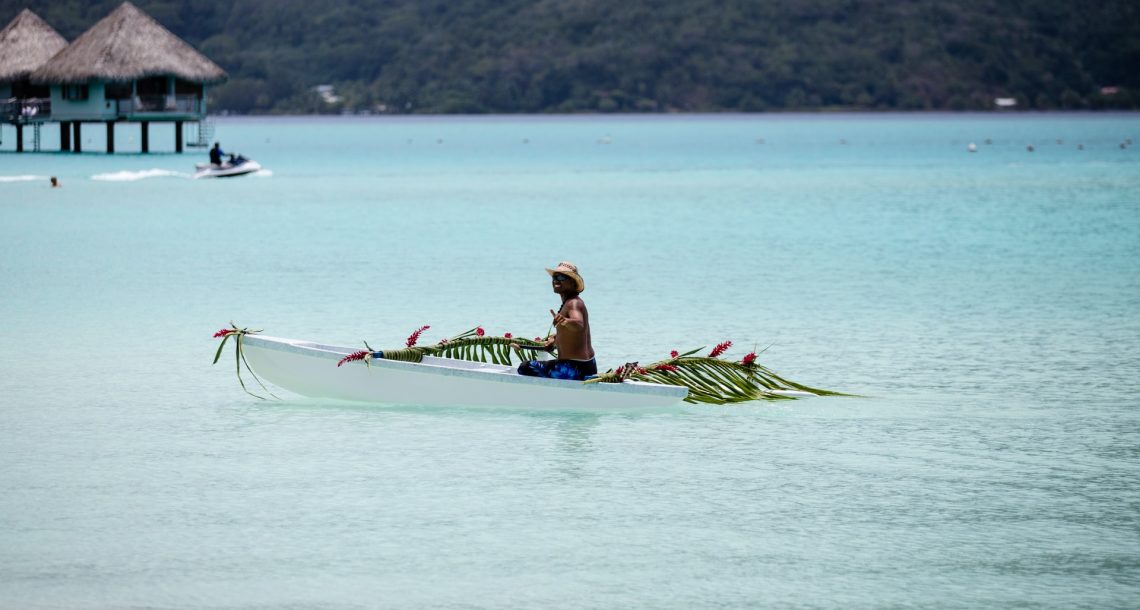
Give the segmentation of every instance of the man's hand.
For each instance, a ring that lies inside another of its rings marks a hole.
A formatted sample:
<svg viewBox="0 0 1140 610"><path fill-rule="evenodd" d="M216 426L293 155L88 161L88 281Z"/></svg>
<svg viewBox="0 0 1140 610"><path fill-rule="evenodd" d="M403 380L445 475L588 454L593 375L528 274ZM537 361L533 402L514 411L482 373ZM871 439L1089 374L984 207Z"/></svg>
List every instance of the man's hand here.
<svg viewBox="0 0 1140 610"><path fill-rule="evenodd" d="M583 325L584 321L581 312L571 306L566 308L566 312L565 316L560 310L557 314L554 310L550 310L553 320L553 325L557 328L561 328L574 327L580 329Z"/></svg>

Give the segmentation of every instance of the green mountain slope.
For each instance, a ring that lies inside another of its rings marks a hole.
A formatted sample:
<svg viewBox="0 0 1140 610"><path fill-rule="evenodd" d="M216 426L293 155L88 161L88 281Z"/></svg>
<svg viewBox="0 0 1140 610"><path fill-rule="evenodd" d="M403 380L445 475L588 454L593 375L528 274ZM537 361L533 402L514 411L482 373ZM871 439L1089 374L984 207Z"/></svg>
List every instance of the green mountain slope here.
<svg viewBox="0 0 1140 610"><path fill-rule="evenodd" d="M1140 102L1140 4L1132 0L1107 0L1089 5L1065 1L933 0L686 0L630 0L619 3L597 0L349 0L328 5L298 0L140 1L135 3L229 71L231 81L213 91L214 108L242 112L337 112L348 109L396 112L549 112L738 111L828 109L991 109L994 97L1014 97L1022 109L1137 108ZM118 1L0 1L0 19L9 19L27 5L71 40L117 5ZM312 89L319 84L332 84L339 101L327 102Z"/></svg>

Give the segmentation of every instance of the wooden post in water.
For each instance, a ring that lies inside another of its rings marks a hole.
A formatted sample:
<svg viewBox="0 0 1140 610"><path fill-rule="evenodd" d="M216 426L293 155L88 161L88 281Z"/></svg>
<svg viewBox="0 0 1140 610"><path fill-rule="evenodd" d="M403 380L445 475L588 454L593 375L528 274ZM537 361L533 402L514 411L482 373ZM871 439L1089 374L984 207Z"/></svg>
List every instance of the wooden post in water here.
<svg viewBox="0 0 1140 610"><path fill-rule="evenodd" d="M81 129L81 124L78 120L73 123L73 132L74 130L73 139L74 141L73 152L78 153L82 152Z"/></svg>
<svg viewBox="0 0 1140 610"><path fill-rule="evenodd" d="M16 152L24 152L23 137L23 125L17 123L16 128Z"/></svg>
<svg viewBox="0 0 1140 610"><path fill-rule="evenodd" d="M71 123L68 121L64 121L60 123L60 152L69 152L71 149Z"/></svg>
<svg viewBox="0 0 1140 610"><path fill-rule="evenodd" d="M115 152L114 131L114 121L106 121L107 136L106 139L106 150L107 154L112 154Z"/></svg>
<svg viewBox="0 0 1140 610"><path fill-rule="evenodd" d="M141 134L141 153L149 153L149 122L145 121L140 123Z"/></svg>
<svg viewBox="0 0 1140 610"><path fill-rule="evenodd" d="M175 121L175 153L183 153L183 131L182 127L183 123L182 121Z"/></svg>

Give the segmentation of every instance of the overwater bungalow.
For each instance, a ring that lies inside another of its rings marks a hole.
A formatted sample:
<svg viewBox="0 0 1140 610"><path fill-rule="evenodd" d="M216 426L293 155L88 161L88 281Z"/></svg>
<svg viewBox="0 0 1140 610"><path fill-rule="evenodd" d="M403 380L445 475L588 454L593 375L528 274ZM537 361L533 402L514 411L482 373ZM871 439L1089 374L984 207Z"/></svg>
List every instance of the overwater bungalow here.
<svg viewBox="0 0 1140 610"><path fill-rule="evenodd" d="M207 116L206 93L209 85L222 82L228 77L221 68L128 1L124 3L74 41L32 70L27 77L33 86L48 86L50 101L38 115L40 122L60 122L60 149L81 152L81 128L84 123L104 123L107 131L107 153L114 153L114 126L121 121L140 124L141 152L149 152L149 127L152 122L174 123L175 152L183 152L183 123L194 122L199 127L195 144L204 145L211 135L202 125ZM7 62L6 55L0 55L0 62Z"/></svg>
<svg viewBox="0 0 1140 610"><path fill-rule="evenodd" d="M51 116L50 87L31 83L30 74L67 46L67 41L53 28L30 10L25 9L0 32L0 122L16 125L16 139L17 151L23 152L24 126L30 123L37 131L45 116ZM39 137L33 139L38 149Z"/></svg>

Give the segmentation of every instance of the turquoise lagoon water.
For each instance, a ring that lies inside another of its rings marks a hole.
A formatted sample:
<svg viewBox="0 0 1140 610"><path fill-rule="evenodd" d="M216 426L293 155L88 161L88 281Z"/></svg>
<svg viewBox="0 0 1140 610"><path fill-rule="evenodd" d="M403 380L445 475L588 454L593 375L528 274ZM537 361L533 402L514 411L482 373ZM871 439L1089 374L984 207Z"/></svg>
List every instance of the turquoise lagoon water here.
<svg viewBox="0 0 1140 610"><path fill-rule="evenodd" d="M226 181L188 179L201 154L102 155L101 129L85 129L85 154L0 155L0 608L1126 608L1140 601L1140 154L1121 142L1140 138L1138 115L761 115L757 116L221 119L216 129L224 148L248 154L268 168L260 175ZM353 405L299 398L262 402L242 393L229 366L210 367L214 331L232 320L280 336L395 347L423 323L431 340L481 324L493 333L542 334L554 302L543 267L563 259L581 266L602 366L733 339L737 356L758 347L766 364L793 379L862 396L642 414ZM119 150L137 148L131 126L118 127ZM170 148L172 136L155 126L151 142ZM0 149L15 146L9 126Z"/></svg>

